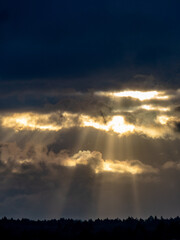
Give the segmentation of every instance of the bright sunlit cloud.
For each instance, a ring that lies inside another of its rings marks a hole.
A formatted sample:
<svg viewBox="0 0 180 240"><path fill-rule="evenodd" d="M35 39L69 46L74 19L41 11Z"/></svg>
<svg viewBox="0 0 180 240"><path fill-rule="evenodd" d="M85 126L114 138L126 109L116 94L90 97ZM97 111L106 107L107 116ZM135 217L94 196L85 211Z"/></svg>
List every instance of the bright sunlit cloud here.
<svg viewBox="0 0 180 240"><path fill-rule="evenodd" d="M100 91L95 93L95 94L100 96L115 97L129 97L133 98L138 99L141 101L153 99L167 99L170 97L166 95L163 95L166 93L162 91L139 91L133 90L135 91L126 90L128 91L112 92L106 92Z"/></svg>
<svg viewBox="0 0 180 240"><path fill-rule="evenodd" d="M112 160L106 159L108 160L104 160L101 153L96 151L90 152L92 151L79 151L79 152L75 154L71 157L69 157L64 160L62 164L65 166L70 167L75 167L79 165L88 165L93 169L96 174L103 172L107 172L122 173L122 174L126 173L133 174L152 173L156 173L159 171L158 170L149 165L144 164L137 160L128 160L124 161Z"/></svg>
<svg viewBox="0 0 180 240"><path fill-rule="evenodd" d="M175 122L180 120L176 117L174 116L163 115L159 115L159 117L158 115L156 121L162 125L166 125L171 122Z"/></svg>
<svg viewBox="0 0 180 240"><path fill-rule="evenodd" d="M78 115L65 112L61 114L57 113L49 114L27 113L15 113L10 115L2 116L1 119L1 123L2 127L14 129L16 131L20 131L25 130L32 131L36 130L43 131L58 131L62 129L68 129L74 127L91 127L109 133L114 133L120 135L139 134L143 134L149 137L154 138L158 138L174 134L170 127L173 127L173 124L168 124L171 123L178 122L178 118L176 117L165 115L161 115L153 116L152 120L146 125L146 115L140 116L141 123L137 123L131 124L126 121L124 117L120 115L108 116L105 122L102 116L97 117L93 117L86 115L82 114ZM144 120L145 124L142 124Z"/></svg>
<svg viewBox="0 0 180 240"><path fill-rule="evenodd" d="M91 127L104 131L118 134L119 136L133 134L140 134L145 135L151 138L163 138L167 136L171 136L174 134L173 133L172 129L168 126L165 125L170 121L174 121L176 119L175 118L162 115L161 115L154 118L154 122L150 124L144 124L146 125L140 124L130 124L126 123L123 116L115 116L105 124L106 123L104 123L98 119L93 119L87 116L81 116L81 120L82 122L81 126L84 127Z"/></svg>
<svg viewBox="0 0 180 240"><path fill-rule="evenodd" d="M82 116L82 126L89 127L94 127L94 128L106 131L112 131L116 133L123 134L134 131L135 127L136 126L125 123L124 117L122 116L116 116L112 117L112 119L105 124L106 123L101 123L97 122L93 119L87 116Z"/></svg>
<svg viewBox="0 0 180 240"><path fill-rule="evenodd" d="M33 146L27 146L23 149L21 149L14 143L7 144L1 145L1 160L5 166L11 164L13 172L17 172L21 171L21 166L26 166L30 164L31 165L38 167L39 163L44 161L47 164L54 164L58 166L63 166L67 167L72 168L82 165L90 167L96 174L107 172L136 174L151 173L156 173L159 171L150 165L145 164L138 160L123 160L123 161L107 159L103 159L102 153L98 151L80 150L72 155L68 154L66 151L62 151L55 153L40 145L34 146L32 153L30 150Z"/></svg>
<svg viewBox="0 0 180 240"><path fill-rule="evenodd" d="M141 91L127 90L129 91L113 92L96 92L90 96L85 96L85 100L83 103L83 92L81 95L82 101L75 99L70 102L70 107L63 103L58 105L52 109L43 112L28 112L1 114L0 119L0 123L3 128L11 128L16 131L27 130L32 131L37 130L42 131L59 131L63 129L69 129L73 127L88 128L90 127L102 131L109 133L114 133L119 135L140 134L145 135L151 138L163 138L169 136L175 138L179 135L175 133L176 123L180 122L179 107L179 90L175 91ZM108 100L103 98L104 95L110 98ZM70 111L65 111L67 107ZM129 99L123 99L127 97Z"/></svg>
<svg viewBox="0 0 180 240"><path fill-rule="evenodd" d="M149 111L155 111L166 112L170 111L170 108L169 107L165 107L155 106L148 104L150 105L142 105L141 108Z"/></svg>
<svg viewBox="0 0 180 240"><path fill-rule="evenodd" d="M57 115L55 121L53 118L53 114L42 114L30 112L26 112L28 113L15 113L7 116L3 116L1 120L2 122L2 126L8 128L12 128L16 131L25 130L32 130L51 131L58 131L62 129L62 128L66 128L70 127L74 125L74 121L75 114L71 114L64 112L61 116L58 112L56 115Z"/></svg>
<svg viewBox="0 0 180 240"><path fill-rule="evenodd" d="M49 114L44 114L42 115L34 113L16 113L9 116L4 116L2 119L2 126L15 129L17 131L25 129L33 130L37 129L42 130L57 131L61 129L61 126L58 126L48 123L48 120L50 116Z"/></svg>

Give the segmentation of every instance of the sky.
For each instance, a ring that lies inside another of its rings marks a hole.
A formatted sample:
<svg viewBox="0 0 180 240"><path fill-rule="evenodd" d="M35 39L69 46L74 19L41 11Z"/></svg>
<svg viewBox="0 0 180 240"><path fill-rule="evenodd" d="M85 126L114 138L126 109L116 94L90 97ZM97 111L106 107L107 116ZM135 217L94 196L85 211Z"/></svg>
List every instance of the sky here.
<svg viewBox="0 0 180 240"><path fill-rule="evenodd" d="M64 217L77 219L118 218L136 217L146 218L150 216L177 217L180 213L180 81L180 17L179 12L180 2L176 0L146 0L97 0L77 1L39 0L8 0L0 2L0 217L6 216L16 218L49 219Z"/></svg>

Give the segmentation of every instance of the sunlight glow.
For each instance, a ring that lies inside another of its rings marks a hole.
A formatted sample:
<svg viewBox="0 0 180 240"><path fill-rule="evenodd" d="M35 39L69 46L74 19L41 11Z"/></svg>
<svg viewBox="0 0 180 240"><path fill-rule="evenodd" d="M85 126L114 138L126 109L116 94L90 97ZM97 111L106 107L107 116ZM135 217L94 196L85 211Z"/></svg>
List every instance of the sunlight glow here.
<svg viewBox="0 0 180 240"><path fill-rule="evenodd" d="M92 167L96 174L102 172L126 173L135 174L140 174L143 172L143 168L142 168L138 166L132 166L127 162L129 161L121 161L123 162L118 161L114 162L110 160L107 160L103 162L102 161L101 165L92 166ZM75 167L78 165L86 165L91 164L85 159L79 159L75 160L74 158L72 159L68 158L70 159L65 159L67 160L62 163L63 166L71 167Z"/></svg>
<svg viewBox="0 0 180 240"><path fill-rule="evenodd" d="M141 101L153 99L164 99L164 100L169 98L170 97L163 94L166 94L162 91L142 91L130 90L126 90L128 91L112 92L105 92L101 91L94 93L97 95L103 96L116 97L129 97L133 98L138 99Z"/></svg>
<svg viewBox="0 0 180 240"><path fill-rule="evenodd" d="M103 131L107 132L111 135L113 133L120 135L138 134L145 135L152 138L162 138L173 135L174 122L180 122L179 116L174 114L170 114L170 111L172 111L172 107L165 107L147 103L140 106L138 105L132 113L127 112L123 110L119 106L119 113L112 110L111 112L104 115L101 114L93 116L89 115L58 111L44 114L45 113L24 112L26 113L16 113L1 115L0 118L0 123L3 127L8 128L12 128L16 131L28 130L29 131L39 130L40 131L58 131L62 129L69 129L73 127L83 128L86 133L82 139L77 140L77 144L83 144L83 140L88 133L91 129L89 127ZM97 137L94 143L95 145L98 140ZM144 109L148 111L145 111L139 109Z"/></svg>
<svg viewBox="0 0 180 240"><path fill-rule="evenodd" d="M4 116L2 119L2 124L4 127L13 128L17 131L25 129L28 130L33 130L37 129L42 130L57 131L61 129L61 126L59 126L49 121L50 115L51 114L45 114L27 113L16 113L9 116Z"/></svg>
<svg viewBox="0 0 180 240"><path fill-rule="evenodd" d="M105 161L103 165L103 167L102 171L107 171L120 173L124 173L139 174L143 172L143 169L141 167L137 166L132 166L127 162L129 161L114 161L116 162L108 161L110 162L106 161Z"/></svg>
<svg viewBox="0 0 180 240"><path fill-rule="evenodd" d="M167 122L168 122L170 118L167 116L161 115L163 116L158 116L157 119L158 122L163 125L167 124Z"/></svg>
<svg viewBox="0 0 180 240"><path fill-rule="evenodd" d="M83 128L84 127L93 127L100 130L109 131L109 129L107 125L102 123L97 122L98 119L95 120L86 115L81 115L81 120Z"/></svg>
<svg viewBox="0 0 180 240"><path fill-rule="evenodd" d="M120 116L116 116L112 117L112 120L111 120L105 124L103 123L96 122L95 120L90 118L91 117L86 116L82 116L81 121L82 119L82 126L89 127L94 127L94 128L106 131L112 131L116 133L123 134L134 131L135 127L134 125L126 124L124 120L124 117Z"/></svg>
<svg viewBox="0 0 180 240"><path fill-rule="evenodd" d="M121 116L115 116L111 119L113 120L109 122L109 124L110 130L111 128L114 132L122 134L129 132L133 132L135 128L135 126L134 125L126 124L123 117Z"/></svg>
<svg viewBox="0 0 180 240"><path fill-rule="evenodd" d="M149 111L160 111L165 112L170 111L170 108L168 107L162 107L150 105L142 105L141 108Z"/></svg>
<svg viewBox="0 0 180 240"><path fill-rule="evenodd" d="M69 167L75 167L78 165L87 165L93 169L96 174L106 172L122 173L135 174L141 174L145 172L148 172L155 173L158 171L152 167L148 165L146 165L137 160L128 160L124 161L112 160L108 159L106 160L102 159L102 155L100 152L92 151L94 152L88 151L79 151L79 152L72 156L67 158L62 161L61 160L61 165Z"/></svg>
<svg viewBox="0 0 180 240"><path fill-rule="evenodd" d="M23 113L15 113L10 115L6 115L1 117L1 122L2 126L8 128L12 128L16 131L27 130L31 130L52 131L58 131L62 129L63 128L68 128L73 127L78 124L77 123L77 114L66 112L60 112L59 111L55 112L46 114L40 113L27 112Z"/></svg>

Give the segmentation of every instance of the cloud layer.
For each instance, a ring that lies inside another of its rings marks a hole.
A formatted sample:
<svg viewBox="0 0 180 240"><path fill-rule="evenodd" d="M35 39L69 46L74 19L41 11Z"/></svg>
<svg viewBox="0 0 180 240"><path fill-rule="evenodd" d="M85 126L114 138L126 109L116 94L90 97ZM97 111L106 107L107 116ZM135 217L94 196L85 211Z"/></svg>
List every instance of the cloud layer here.
<svg viewBox="0 0 180 240"><path fill-rule="evenodd" d="M112 217L128 217L126 215L146 217L151 213L152 214L167 216L176 216L179 204L178 200L180 195L178 191L179 173L179 162L167 162L163 165L155 168L138 160L128 160L124 161L112 160L104 160L101 153L96 151L80 151L72 155L66 151L62 151L55 153L40 145L27 145L22 148L18 147L15 143L8 143L6 144L1 144L1 159L0 164L1 182L0 186L1 192L1 209L0 214L3 215L18 217L42 218L63 217L88 218L103 217L107 216ZM167 207L170 202L174 204L167 211ZM157 201L161 201L161 206L157 205Z"/></svg>
<svg viewBox="0 0 180 240"><path fill-rule="evenodd" d="M97 91L85 92L69 91L58 95L58 100L54 103L43 104L41 108L33 109L29 111L16 108L5 111L1 110L1 118L0 137L1 145L0 150L1 196L1 215L36 218L72 217L76 218L115 217L123 217L132 216L147 217L151 215L176 216L179 206L180 193L179 188L179 111L179 90L131 90L127 89L116 91Z"/></svg>
<svg viewBox="0 0 180 240"><path fill-rule="evenodd" d="M120 135L127 134L142 134L152 138L179 138L179 124L180 120L179 115L179 110L180 90L151 91L124 90L117 92L118 91L97 92L97 91L89 93L74 92L69 94L58 95L61 100L55 104L47 104L40 110L35 112L29 111L18 113L1 113L1 123L2 127L15 129L15 131L24 130L57 131L65 128L80 127L91 127L100 130L118 134Z"/></svg>

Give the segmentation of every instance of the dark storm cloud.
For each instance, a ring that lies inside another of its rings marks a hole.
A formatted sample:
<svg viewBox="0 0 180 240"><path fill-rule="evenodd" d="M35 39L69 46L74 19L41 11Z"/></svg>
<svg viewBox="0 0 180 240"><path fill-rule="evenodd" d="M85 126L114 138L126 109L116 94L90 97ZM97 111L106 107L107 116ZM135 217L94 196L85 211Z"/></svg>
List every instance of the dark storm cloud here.
<svg viewBox="0 0 180 240"><path fill-rule="evenodd" d="M48 85L49 79L55 78L59 88L70 86L77 88L85 89L89 87L104 87L109 86L118 81L123 82L137 74L154 74L159 78L169 81L176 82L179 76L179 23L179 15L177 11L179 5L179 1L153 1L145 2L140 0L135 3L132 1L86 1L62 1L60 2L55 0L50 2L46 1L17 1L19 2L8 1L1 3L0 24L1 40L0 44L1 50L1 67L0 71L1 81L9 79L14 81L20 79L24 80L36 79L35 86L40 87L39 79L45 78L44 82ZM97 82L97 75L101 76ZM96 75L93 81L92 75ZM84 82L89 78L92 80Z"/></svg>
<svg viewBox="0 0 180 240"><path fill-rule="evenodd" d="M58 111L56 110L66 111L74 113L81 113L88 114L94 116L104 115L105 116L111 113L113 107L111 102L110 99L104 98L100 98L97 96L95 96L93 91L89 92L76 94L71 96L65 95L67 96L58 97L61 99L55 104L48 104L46 105L44 110L47 111Z"/></svg>
<svg viewBox="0 0 180 240"><path fill-rule="evenodd" d="M180 122L175 122L175 131L180 132Z"/></svg>

